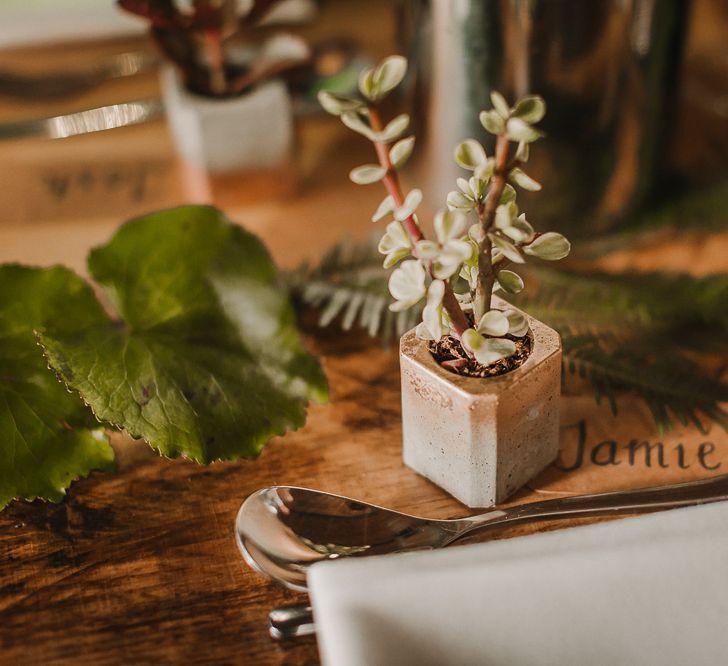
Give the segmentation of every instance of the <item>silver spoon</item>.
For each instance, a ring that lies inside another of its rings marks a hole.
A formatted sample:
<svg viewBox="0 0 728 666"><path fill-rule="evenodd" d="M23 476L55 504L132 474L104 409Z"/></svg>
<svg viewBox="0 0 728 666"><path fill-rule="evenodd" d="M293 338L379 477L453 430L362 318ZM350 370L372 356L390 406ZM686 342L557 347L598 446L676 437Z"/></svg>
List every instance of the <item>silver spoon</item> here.
<svg viewBox="0 0 728 666"><path fill-rule="evenodd" d="M291 589L306 591L306 571L314 563L346 557L358 557L444 547L475 531L529 521L644 512L728 500L728 474L709 479L659 487L568 497L524 504L501 509L495 508L479 515L460 519L438 520L416 517L345 497L316 490L286 486L269 487L253 493L242 504L236 518L236 541L247 563L253 568Z"/></svg>

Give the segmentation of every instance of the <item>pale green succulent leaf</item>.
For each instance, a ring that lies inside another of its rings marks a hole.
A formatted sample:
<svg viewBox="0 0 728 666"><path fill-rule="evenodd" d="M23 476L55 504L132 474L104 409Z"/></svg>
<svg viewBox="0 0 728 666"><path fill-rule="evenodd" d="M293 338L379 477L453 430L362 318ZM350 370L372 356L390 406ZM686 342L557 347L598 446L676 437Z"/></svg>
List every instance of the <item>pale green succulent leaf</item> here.
<svg viewBox="0 0 728 666"><path fill-rule="evenodd" d="M499 200L499 205L508 204L515 201L517 196L516 190L509 183L504 186L503 192Z"/></svg>
<svg viewBox="0 0 728 666"><path fill-rule="evenodd" d="M524 234L528 241L532 239L535 234L534 230L531 224L526 219L525 213L521 213L517 218L512 221L512 226L520 230Z"/></svg>
<svg viewBox="0 0 728 666"><path fill-rule="evenodd" d="M503 312L507 318L509 326L508 333L516 337L522 337L528 333L529 326L527 317L522 313L512 309L508 309Z"/></svg>
<svg viewBox="0 0 728 666"><path fill-rule="evenodd" d="M474 329L467 329L464 333L462 337L464 343L473 353L477 361L484 365L488 365L514 354L516 349L515 344L510 340L503 338L485 338Z"/></svg>
<svg viewBox="0 0 728 666"><path fill-rule="evenodd" d="M520 141L516 151L514 157L517 161L524 163L528 161L530 154L530 144L526 142Z"/></svg>
<svg viewBox="0 0 728 666"><path fill-rule="evenodd" d="M546 105L544 100L539 96L533 95L529 95L520 99L516 104L512 112L512 116L521 120L527 123L537 123L543 118L546 112Z"/></svg>
<svg viewBox="0 0 728 666"><path fill-rule="evenodd" d="M543 132L539 131L523 120L519 118L511 117L506 124L506 134L509 140L513 141L531 143L544 136Z"/></svg>
<svg viewBox="0 0 728 666"><path fill-rule="evenodd" d="M394 55L386 58L376 67L373 73L373 85L376 92L377 99L381 99L399 85L406 75L408 66L407 59L398 55Z"/></svg>
<svg viewBox="0 0 728 666"><path fill-rule="evenodd" d="M358 86L361 93L365 98L371 101L376 101L378 98L378 92L374 78L374 68L365 68L360 73L358 79Z"/></svg>
<svg viewBox="0 0 728 666"><path fill-rule="evenodd" d="M515 343L511 340L504 338L487 338L481 348L475 354L477 360L482 364L487 365L491 364L515 354L516 350Z"/></svg>
<svg viewBox="0 0 728 666"><path fill-rule="evenodd" d="M441 280L436 279L432 281L428 289L426 305L423 311L423 322L433 339L439 339L446 333L444 324L443 326L442 309L442 304L445 288L445 283Z"/></svg>
<svg viewBox="0 0 728 666"><path fill-rule="evenodd" d="M393 167L397 169L401 168L408 160L413 151L415 143L415 136L410 136L395 143L389 152L389 157Z"/></svg>
<svg viewBox="0 0 728 666"><path fill-rule="evenodd" d="M391 268L404 259L410 256L410 248L397 248L388 253L385 258L383 262L383 268L387 269Z"/></svg>
<svg viewBox="0 0 728 666"><path fill-rule="evenodd" d="M528 191L539 191L542 189L542 185L520 169L516 167L512 169L509 175L509 180L519 186Z"/></svg>
<svg viewBox="0 0 728 666"><path fill-rule="evenodd" d="M485 189L487 184L486 181L476 176L472 176L468 181L468 187L471 192L475 200L481 200L485 193Z"/></svg>
<svg viewBox="0 0 728 666"><path fill-rule="evenodd" d="M503 269L498 272L497 277L500 286L506 293L515 294L521 292L524 287L523 279L516 273L507 269Z"/></svg>
<svg viewBox="0 0 728 666"><path fill-rule="evenodd" d="M387 172L386 168L379 165L371 164L367 164L354 168L349 175L350 180L356 184L363 185L376 183L383 179Z"/></svg>
<svg viewBox="0 0 728 666"><path fill-rule="evenodd" d="M466 232L468 225L467 216L456 210L439 210L435 217L434 225L436 236L438 240L441 244L445 244L452 240L461 238Z"/></svg>
<svg viewBox="0 0 728 666"><path fill-rule="evenodd" d="M402 205L394 210L394 215L395 219L401 222L413 215L423 198L422 190L416 189L412 189L407 195Z"/></svg>
<svg viewBox="0 0 728 666"><path fill-rule="evenodd" d="M436 259L440 252L440 246L432 240L420 240L415 245L417 257L425 261L431 261Z"/></svg>
<svg viewBox="0 0 728 666"><path fill-rule="evenodd" d="M372 221L377 222L392 214L396 207L395 201L391 195L387 195L382 201L375 212L372 216Z"/></svg>
<svg viewBox="0 0 728 666"><path fill-rule="evenodd" d="M398 221L391 221L386 228L386 232L379 241L378 247L378 251L383 254L387 254L395 250L403 248L409 250L411 247L411 241L406 231Z"/></svg>
<svg viewBox="0 0 728 666"><path fill-rule="evenodd" d="M479 116L480 121L482 125L489 133L497 135L503 133L506 128L506 124L503 118L494 110L489 111L482 111Z"/></svg>
<svg viewBox="0 0 728 666"><path fill-rule="evenodd" d="M523 257L515 245L511 241L496 234L491 233L489 236L494 247L502 253L507 258L512 262L521 264L525 262Z"/></svg>
<svg viewBox="0 0 728 666"><path fill-rule="evenodd" d="M497 229L504 230L510 226L517 213L517 209L512 201L511 202L507 204L502 204L497 207L494 222L494 224Z"/></svg>
<svg viewBox="0 0 728 666"><path fill-rule="evenodd" d="M360 113L356 112L345 112L341 114L341 120L347 127L373 141L375 140L375 134L371 128L363 119Z"/></svg>
<svg viewBox="0 0 728 666"><path fill-rule="evenodd" d="M547 232L538 237L523 249L529 255L535 256L541 259L551 261L563 259L569 254L571 246L569 241L561 234L554 232Z"/></svg>
<svg viewBox="0 0 728 666"><path fill-rule="evenodd" d="M487 158L484 163L475 168L474 176L482 180L487 184L492 176L494 172L495 168L495 158Z"/></svg>
<svg viewBox="0 0 728 666"><path fill-rule="evenodd" d="M497 310L490 310L483 315L478 323L476 330L481 334L496 337L502 337L508 333L509 325L507 317L501 312Z"/></svg>
<svg viewBox="0 0 728 666"><path fill-rule="evenodd" d="M354 112L364 107L363 101L326 90L320 90L317 96L320 104L329 114L340 116L346 112Z"/></svg>
<svg viewBox="0 0 728 666"><path fill-rule="evenodd" d="M456 183L458 187L467 197L472 198L472 191L468 180L460 177L456 179Z"/></svg>
<svg viewBox="0 0 728 666"><path fill-rule="evenodd" d="M427 341L434 340L436 339L434 335L430 332L427 326L423 320L417 326L415 330L415 334L419 339Z"/></svg>
<svg viewBox="0 0 728 666"><path fill-rule="evenodd" d="M425 284L426 276L425 270L417 260L405 260L400 265L391 275L388 283L389 291L396 301L389 306L390 311L398 312L409 308L416 304L425 296L426 290Z"/></svg>
<svg viewBox="0 0 728 666"><path fill-rule="evenodd" d="M502 94L497 91L491 91L490 96L491 101L493 105L495 111L505 120L507 120L511 113L511 110L508 104Z"/></svg>
<svg viewBox="0 0 728 666"><path fill-rule="evenodd" d="M476 139L467 139L456 146L454 156L456 163L463 168L472 171L484 164L487 160L486 152L482 145Z"/></svg>
<svg viewBox="0 0 728 666"><path fill-rule="evenodd" d="M473 209L475 205L473 200L461 192L457 191L452 191L447 196L447 204L450 210L461 210L465 211Z"/></svg>
<svg viewBox="0 0 728 666"><path fill-rule="evenodd" d="M387 124L381 132L374 134L375 140L385 143L389 143L399 138L409 126L410 118L408 114L403 113L397 116Z"/></svg>

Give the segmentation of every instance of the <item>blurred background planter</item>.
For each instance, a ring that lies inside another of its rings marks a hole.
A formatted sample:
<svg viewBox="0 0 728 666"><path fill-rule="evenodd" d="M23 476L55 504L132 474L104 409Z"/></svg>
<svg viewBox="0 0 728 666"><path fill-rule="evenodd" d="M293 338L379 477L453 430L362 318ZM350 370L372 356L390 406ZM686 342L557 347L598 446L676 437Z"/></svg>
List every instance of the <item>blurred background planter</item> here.
<svg viewBox="0 0 728 666"><path fill-rule="evenodd" d="M216 175L237 171L275 168L286 162L292 150L293 135L293 122L290 98L285 83L277 80L266 81L239 96L220 99L200 96L186 90L174 68L167 66L162 71L162 87L165 109L177 150L183 159L192 166Z"/></svg>
<svg viewBox="0 0 728 666"><path fill-rule="evenodd" d="M435 157L450 154L450 147L471 135L487 144L489 139L478 122L478 111L490 106L489 93L496 88L512 100L530 91L548 99L549 109L544 126L549 139L529 164L531 174L543 183L548 196L537 198L523 197L523 208L546 225L573 234L616 226L650 197L658 180L672 113L686 14L687 0L507 0L488 2L477 0L402 0L398 9L403 53L410 58L415 74L411 84L413 114L419 123L418 134L426 137L426 156L421 163L434 207L440 206L459 172L455 164Z"/></svg>
<svg viewBox="0 0 728 666"><path fill-rule="evenodd" d="M430 353L427 342L419 339L412 329L400 340L400 366L402 390L403 452L405 464L427 478L470 507L487 507L502 502L556 459L559 449L559 408L561 365L561 344L558 332L527 315L533 347L527 360L518 368L506 374L491 378L475 378L458 375L441 367ZM494 297L494 307L504 308L512 306Z"/></svg>

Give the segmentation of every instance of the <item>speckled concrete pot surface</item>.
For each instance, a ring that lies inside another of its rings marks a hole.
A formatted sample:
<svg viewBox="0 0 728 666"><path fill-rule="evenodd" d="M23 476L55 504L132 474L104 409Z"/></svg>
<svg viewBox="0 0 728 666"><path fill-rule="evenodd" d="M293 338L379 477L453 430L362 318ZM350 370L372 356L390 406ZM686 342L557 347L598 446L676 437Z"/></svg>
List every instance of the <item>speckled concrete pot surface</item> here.
<svg viewBox="0 0 728 666"><path fill-rule="evenodd" d="M524 313L528 318L533 343L531 354L521 367L496 378L473 378L457 375L442 368L433 358L424 342L411 330L400 339L400 354L402 391L403 453L405 464L441 487L469 507L486 507L503 501L556 459L559 448L559 405L561 370L561 342L557 332ZM493 306L497 308L513 307L495 298Z"/></svg>

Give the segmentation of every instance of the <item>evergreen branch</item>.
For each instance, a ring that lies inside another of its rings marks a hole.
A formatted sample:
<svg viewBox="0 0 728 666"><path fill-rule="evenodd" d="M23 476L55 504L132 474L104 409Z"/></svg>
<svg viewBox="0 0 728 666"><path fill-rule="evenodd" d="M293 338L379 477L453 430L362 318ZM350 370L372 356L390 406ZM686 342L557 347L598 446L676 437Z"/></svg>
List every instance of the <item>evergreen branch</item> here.
<svg viewBox="0 0 728 666"><path fill-rule="evenodd" d="M719 404L728 401L728 384L707 374L703 369L683 356L680 350L690 344L682 331L716 332L721 339L728 327L728 275L717 275L699 279L684 275L646 274L610 274L591 272L561 271L538 266L527 270L528 291L515 296L507 296L508 300L559 331L563 342L564 377L577 375L589 381L598 401L606 399L616 414L616 391L632 390L645 401L660 431L671 429L674 419L683 424L693 423L704 432L703 415L728 430L728 414ZM327 251L317 267L303 266L287 276L289 287L297 300L320 311L319 323L326 327L338 321L345 330L359 326L388 345L420 321L422 304L401 313L390 313L386 271L381 266L381 258L372 242L358 243L344 242Z"/></svg>
<svg viewBox="0 0 728 666"><path fill-rule="evenodd" d="M591 383L598 403L606 396L615 415L617 411L615 390L625 387L637 392L649 408L660 432L671 429L674 416L683 426L692 423L703 433L707 432L699 414L704 414L728 432L728 414L719 403L728 402L728 384L707 375L694 363L688 360L673 348L663 348L660 353L635 339L611 347L608 337L593 335L574 335L562 330L564 378L569 375L577 375Z"/></svg>
<svg viewBox="0 0 728 666"><path fill-rule="evenodd" d="M286 277L294 299L319 310L319 326L326 327L338 319L342 330L349 330L356 326L365 330L372 337L379 337L386 347L418 323L421 312L421 306L395 313L388 310L391 299L387 285L387 275L381 265L381 257L376 248L376 242L373 238L371 242L357 243L346 241L338 244L324 254L318 266L314 268L304 265Z"/></svg>
<svg viewBox="0 0 728 666"><path fill-rule="evenodd" d="M728 273L699 278L681 274L647 273L631 273L613 274L594 272L579 272L539 267L529 269L527 283L530 288L516 296L509 296L508 300L533 316L556 328L582 323L606 327L615 326L622 329L626 326L636 326L648 329L680 328L685 326L713 328L728 332Z"/></svg>

